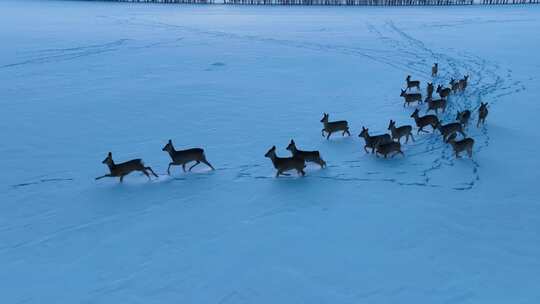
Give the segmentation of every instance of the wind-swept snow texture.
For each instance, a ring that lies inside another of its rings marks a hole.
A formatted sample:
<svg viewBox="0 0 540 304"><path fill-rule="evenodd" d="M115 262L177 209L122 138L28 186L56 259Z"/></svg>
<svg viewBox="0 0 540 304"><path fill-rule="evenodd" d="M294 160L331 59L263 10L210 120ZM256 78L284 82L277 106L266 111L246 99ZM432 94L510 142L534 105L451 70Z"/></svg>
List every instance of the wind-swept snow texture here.
<svg viewBox="0 0 540 304"><path fill-rule="evenodd" d="M178 6L96 2L1 1L0 6L0 121L2 172L0 178L0 303L269 303L540 303L540 261L539 138L540 6L415 8ZM451 77L471 76L466 93L452 96L443 120L450 123L458 110L475 109L467 134L475 139L474 158L455 159L450 146L443 143L438 133L417 135L415 142L403 145L404 155L385 160L363 152L364 140L357 137L363 125L374 134L386 132L390 118L399 125L415 123L409 116L416 106L404 107L400 92L407 74L422 81L424 97L427 80L447 84ZM310 163L305 179L295 176L278 178L265 152L275 144L281 157L291 137L303 150L320 150L329 167L322 170ZM172 138L176 148L203 147L216 172L199 165L190 175L175 166L171 177L165 176L170 157L160 149ZM127 176L122 185L115 179L93 180L109 171L101 162L110 150L117 162L140 157L161 176L149 182L140 172ZM320 136L322 112L330 112L330 120L349 120L352 137L333 136L329 142ZM476 108L482 100L491 104L486 127L476 128ZM440 76L432 80L430 72L433 62L439 62Z"/></svg>

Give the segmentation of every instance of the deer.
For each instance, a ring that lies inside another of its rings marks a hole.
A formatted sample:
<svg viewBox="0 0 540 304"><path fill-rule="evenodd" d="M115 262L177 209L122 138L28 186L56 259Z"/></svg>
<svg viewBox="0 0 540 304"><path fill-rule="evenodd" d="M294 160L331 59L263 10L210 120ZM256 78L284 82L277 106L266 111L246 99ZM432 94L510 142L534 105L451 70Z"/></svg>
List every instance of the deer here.
<svg viewBox="0 0 540 304"><path fill-rule="evenodd" d="M348 124L348 122L344 120L340 121L337 121L329 122L329 114L325 113L323 113L323 117L320 122L322 122L324 127L321 131L323 138L325 135L325 131L327 134L326 139L328 140L330 138L331 134L335 132L342 131L342 135L343 137L346 133L349 137L350 135Z"/></svg>
<svg viewBox="0 0 540 304"><path fill-rule="evenodd" d="M450 95L451 91L451 89L449 88L444 88L440 85L438 85L436 92L438 93L441 98L445 99Z"/></svg>
<svg viewBox="0 0 540 304"><path fill-rule="evenodd" d="M468 85L468 81L469 75L465 75L463 79L459 80L459 89L462 91L464 91Z"/></svg>
<svg viewBox="0 0 540 304"><path fill-rule="evenodd" d="M388 128L391 132L391 136L392 140L397 140L400 144L400 141L401 137L405 136L406 138L406 142L407 144L410 136L414 142L415 141L413 136L412 133L412 126L408 125L406 125L398 127L395 126L395 121L391 120L390 120Z"/></svg>
<svg viewBox="0 0 540 304"><path fill-rule="evenodd" d="M171 175L170 170L171 166L176 165L181 165L184 172L186 172L185 166L189 163L194 161L196 163L190 167L189 170L190 171L196 166L202 162L212 169L210 170L215 170L213 166L207 161L204 150L200 148L194 148L183 150L175 150L171 139L167 143L162 149L162 151L167 151L172 160L169 164L167 171L168 175Z"/></svg>
<svg viewBox="0 0 540 304"><path fill-rule="evenodd" d="M419 129L418 128L417 133L418 135L420 131L428 133L427 131L423 130L423 128L429 125L435 130L437 126L439 123L437 116L432 114L423 116L419 116L419 111L420 110L416 109L415 110L410 117L414 119L416 124Z"/></svg>
<svg viewBox="0 0 540 304"><path fill-rule="evenodd" d="M446 99L439 99L435 100L430 99L426 100L428 105L428 110L427 108L426 113L433 110L435 111L436 115L438 115L438 109L442 109L442 112L446 112L445 111L447 104L447 103Z"/></svg>
<svg viewBox="0 0 540 304"><path fill-rule="evenodd" d="M297 171L298 175L305 176L304 168L306 167L304 159L297 157L278 157L275 151L277 146L273 146L265 155L265 157L270 158L272 162L276 170L277 168L276 179L280 175L288 176L291 175L284 172L286 171L293 170L293 169Z"/></svg>
<svg viewBox="0 0 540 304"><path fill-rule="evenodd" d="M479 127L481 123L483 125L485 124L485 120L488 115L489 111L488 110L488 103L481 102L481 104L478 111L478 118L477 127Z"/></svg>
<svg viewBox="0 0 540 304"><path fill-rule="evenodd" d="M382 154L387 159L387 155L393 152L397 152L392 155L392 159L396 154L402 154L400 155L404 156L404 154L401 150L401 144L398 142L390 141L392 142L383 143L377 146L377 151L376 155L378 158L378 154Z"/></svg>
<svg viewBox="0 0 540 304"><path fill-rule="evenodd" d="M419 91L420 89L420 81L416 80L411 80L411 75L406 76L407 90L409 90L414 87L416 87Z"/></svg>
<svg viewBox="0 0 540 304"><path fill-rule="evenodd" d="M372 136L369 135L369 131L366 127L362 127L362 131L358 136L364 138L365 142L364 150L368 153L370 152L366 149L368 148L372 148L372 153L375 153L375 149L376 149L378 145L385 143L391 142L392 140L391 136L389 134L385 134Z"/></svg>
<svg viewBox="0 0 540 304"><path fill-rule="evenodd" d="M458 121L465 127L467 126L471 116L471 111L469 110L465 110L463 111L457 111L456 120Z"/></svg>
<svg viewBox="0 0 540 304"><path fill-rule="evenodd" d="M456 157L456 158L460 158L459 154L463 151L467 151L469 158L472 158L472 151L474 144L474 139L470 138L466 138L457 141L455 140L457 135L456 133L450 135L446 141L447 143L451 144L455 153Z"/></svg>
<svg viewBox="0 0 540 304"><path fill-rule="evenodd" d="M433 83L428 83L427 86L427 98L430 99L433 97L434 88Z"/></svg>
<svg viewBox="0 0 540 304"><path fill-rule="evenodd" d="M416 102L420 103L422 100L422 95L419 93L406 93L406 90L401 89L401 93L400 96L404 98L404 107L408 104L415 102Z"/></svg>
<svg viewBox="0 0 540 304"><path fill-rule="evenodd" d="M440 122L437 126L437 128L443 137L443 141L446 141L449 136L458 132L464 137L466 137L466 135L463 130L462 124L458 122L449 123L444 125L443 126Z"/></svg>
<svg viewBox="0 0 540 304"><path fill-rule="evenodd" d="M118 177L121 184L125 176L129 174L134 171L139 171L146 175L149 180L151 180L150 175L148 171L157 178L159 176L149 167L145 166L141 159L135 159L127 161L122 163L116 164L112 157L112 153L109 151L107 157L101 162L107 165L111 173L95 178L96 181L105 177Z"/></svg>
<svg viewBox="0 0 540 304"><path fill-rule="evenodd" d="M460 90L460 81L457 81L453 78L452 77L450 82L451 90L451 91L455 93L456 92Z"/></svg>
<svg viewBox="0 0 540 304"><path fill-rule="evenodd" d="M432 77L436 77L438 73L438 63L434 63L434 65L433 65L431 70L432 72Z"/></svg>
<svg viewBox="0 0 540 304"><path fill-rule="evenodd" d="M320 153L319 151L306 151L298 150L294 141L292 138L289 144L286 149L290 151L293 157L298 158L302 158L306 162L312 162L316 163L322 168L326 167L326 162L321 158Z"/></svg>

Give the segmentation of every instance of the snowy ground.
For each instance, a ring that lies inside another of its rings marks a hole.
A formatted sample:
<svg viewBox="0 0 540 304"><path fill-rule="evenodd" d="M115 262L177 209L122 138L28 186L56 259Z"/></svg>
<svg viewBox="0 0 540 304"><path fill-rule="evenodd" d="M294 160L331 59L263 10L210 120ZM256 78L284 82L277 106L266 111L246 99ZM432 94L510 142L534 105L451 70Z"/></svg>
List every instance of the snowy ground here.
<svg viewBox="0 0 540 304"><path fill-rule="evenodd" d="M0 6L0 81L2 173L0 177L0 302L5 303L534 303L540 302L540 232L539 171L540 135L535 131L540 105L536 91L540 89L540 62L539 49L540 6L416 8L187 6L114 4L105 2L1 1ZM492 104L486 128L469 127L468 134L476 139L475 158L455 160L438 135L420 135L415 143L404 145L405 158L378 159L363 152L363 140L357 137L362 125L377 133L385 132L390 117L400 124L414 124L398 93L407 73L424 82L430 79L430 65L439 61L442 75L435 82L447 82L451 76L472 75L467 93L452 98L445 121L453 120L456 109L475 108L482 99ZM279 155L289 154L284 148L292 137L302 149L319 149L329 165L324 171L310 165L306 177L273 178L275 172L264 153L275 144ZM160 150L170 137L178 148L201 146L217 170L211 173L202 166L193 174L184 174L177 166L172 177L164 176L170 157ZM95 182L93 178L108 172L101 161L110 150L117 161L140 157L161 176L151 183L137 173L127 177L123 185L112 179ZM326 141L320 135L322 112L350 122L353 136Z"/></svg>

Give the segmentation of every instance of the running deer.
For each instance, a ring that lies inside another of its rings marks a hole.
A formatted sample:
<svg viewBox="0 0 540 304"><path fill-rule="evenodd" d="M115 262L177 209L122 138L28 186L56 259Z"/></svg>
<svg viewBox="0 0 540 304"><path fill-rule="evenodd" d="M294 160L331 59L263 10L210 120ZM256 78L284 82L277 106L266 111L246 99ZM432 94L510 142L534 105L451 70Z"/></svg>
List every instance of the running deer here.
<svg viewBox="0 0 540 304"><path fill-rule="evenodd" d="M199 148L195 148L184 150L175 150L171 139L161 150L168 152L172 160L168 167L167 172L170 176L170 170L171 166L176 165L181 165L184 172L186 172L186 164L194 161L196 163L190 167L189 170L190 171L201 162L205 164L213 170L214 168L207 160L203 149Z"/></svg>
<svg viewBox="0 0 540 304"><path fill-rule="evenodd" d="M404 107L409 104L415 102L416 102L420 103L422 100L422 95L419 93L406 93L406 90L401 89L401 93L400 96L404 98Z"/></svg>
<svg viewBox="0 0 540 304"><path fill-rule="evenodd" d="M470 110L465 110L463 111L457 111L456 120L458 121L465 127L467 126L471 116L471 114Z"/></svg>
<svg viewBox="0 0 540 304"><path fill-rule="evenodd" d="M416 80L411 80L411 75L406 76L407 90L409 90L414 87L416 87L419 91L420 89L420 81Z"/></svg>
<svg viewBox="0 0 540 304"><path fill-rule="evenodd" d="M305 160L307 162L312 162L316 163L322 168L326 167L326 163L321 157L319 151L306 151L298 150L294 141L292 138L289 144L286 149L290 151L291 152L293 157L297 158L301 158Z"/></svg>
<svg viewBox="0 0 540 304"><path fill-rule="evenodd" d="M301 158L295 157L278 157L275 152L276 148L274 145L265 155L265 157L270 158L274 166L277 170L276 177L279 177L279 175L283 175L288 176L289 174L283 172L287 171L295 169L299 175L304 176L305 174L304 170L305 166L305 160Z"/></svg>
<svg viewBox="0 0 540 304"><path fill-rule="evenodd" d="M438 116L438 109L441 109L444 113L447 105L447 103L446 99L436 99L438 100L427 99L428 109L426 110L426 114L427 113L433 109Z"/></svg>
<svg viewBox="0 0 540 304"><path fill-rule="evenodd" d="M432 77L436 77L438 73L438 63L434 63L434 65L432 67Z"/></svg>
<svg viewBox="0 0 540 304"><path fill-rule="evenodd" d="M378 145L385 143L392 142L392 138L389 134L385 134L372 136L369 135L369 130L366 128L362 127L362 131L359 135L359 137L363 137L365 139L365 143L364 150L368 153L370 152L366 149L368 148L372 148L372 153L375 153L375 149L376 149Z"/></svg>
<svg viewBox="0 0 540 304"><path fill-rule="evenodd" d="M458 132L464 137L466 137L466 135L463 130L462 124L458 122L449 123L442 126L440 122L437 126L437 128L440 132L443 137L443 141L446 141L449 136Z"/></svg>
<svg viewBox="0 0 540 304"><path fill-rule="evenodd" d="M436 92L438 93L441 98L445 99L450 95L451 91L451 89L449 88L444 88L440 85L438 85Z"/></svg>
<svg viewBox="0 0 540 304"><path fill-rule="evenodd" d="M417 133L418 135L420 131L428 133L424 130L422 129L430 124L434 131L439 123L437 116L432 114L419 117L419 111L417 108L412 114L411 116L415 121L416 124L419 129L418 129Z"/></svg>
<svg viewBox="0 0 540 304"><path fill-rule="evenodd" d="M324 126L324 127L321 131L323 138L325 135L325 131L327 134L326 138L327 140L330 138L331 134L335 132L342 131L342 133L343 137L346 133L349 137L350 135L348 124L348 122L344 120L340 121L329 122L329 114L325 113L323 113L323 117L320 122L322 122Z"/></svg>
<svg viewBox="0 0 540 304"><path fill-rule="evenodd" d="M470 138L466 138L457 141L455 140L457 135L455 132L454 134L450 135L446 142L452 145L454 151L457 158L461 157L458 155L463 151L467 151L468 156L472 159L472 151L474 144L474 139Z"/></svg>
<svg viewBox="0 0 540 304"><path fill-rule="evenodd" d="M107 165L110 171L110 173L96 178L96 181L105 177L119 177L119 181L123 182L124 177L134 171L139 171L146 175L150 181L151 177L148 171L157 178L157 174L149 167L145 167L145 166L141 159L135 159L121 163L117 164L113 161L112 154L113 153L109 152L106 158L101 162Z"/></svg>
<svg viewBox="0 0 540 304"><path fill-rule="evenodd" d="M412 126L408 125L406 125L398 127L395 126L395 121L391 120L390 121L388 128L391 132L392 141L397 139L397 142L400 142L401 137L405 136L406 138L406 142L407 144L410 136L414 142L414 138L412 134Z"/></svg>
<svg viewBox="0 0 540 304"><path fill-rule="evenodd" d="M481 102L480 109L479 107L478 114L478 118L477 127L479 127L481 123L484 124L485 124L485 120L488 115L488 105L487 101L486 103Z"/></svg>
<svg viewBox="0 0 540 304"><path fill-rule="evenodd" d="M428 83L427 86L427 98L431 99L433 96L434 88L433 83Z"/></svg>
<svg viewBox="0 0 540 304"><path fill-rule="evenodd" d="M402 154L400 155L404 156L404 154L401 150L401 144L398 142L391 141L393 142L383 143L377 146L377 151L376 155L378 158L378 154L382 154L387 159L387 155L393 152L397 152L392 155L392 159L396 154Z"/></svg>

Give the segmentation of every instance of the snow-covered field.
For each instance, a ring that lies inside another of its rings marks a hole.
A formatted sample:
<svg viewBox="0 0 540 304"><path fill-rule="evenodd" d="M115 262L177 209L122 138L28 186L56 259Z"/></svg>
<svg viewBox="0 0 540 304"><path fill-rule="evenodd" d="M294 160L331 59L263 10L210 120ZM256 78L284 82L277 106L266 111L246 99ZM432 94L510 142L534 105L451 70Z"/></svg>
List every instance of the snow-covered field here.
<svg viewBox="0 0 540 304"><path fill-rule="evenodd" d="M509 303L540 303L540 165L539 102L540 78L540 6L414 8L334 7L262 7L139 5L98 2L4 1L0 3L0 96L1 113L0 238L0 303ZM363 152L364 141L357 136L364 125L373 133L385 132L390 118L401 124L414 124L399 95L407 73L422 81L423 91L433 62L439 62L441 73L436 84L470 73L471 81L465 93L452 97L444 121L453 120L457 109L476 109L480 100L491 103L486 128L475 128L477 111L467 133L476 140L473 159L454 159L450 146L443 144L439 135L425 134L403 147L405 156L385 160ZM319 149L329 166L325 170L309 164L306 177L274 178L275 171L264 153L275 144L279 155L289 155L285 148L292 137L301 149ZM178 148L203 147L216 172L201 165L188 175L176 166L171 177L165 175L170 156L160 150L170 138ZM110 150L117 162L140 157L161 176L149 183L143 175L132 174L120 185L116 179L93 180L108 171L101 162ZM348 119L353 137L325 139L320 136L322 112L330 112L330 119Z"/></svg>

